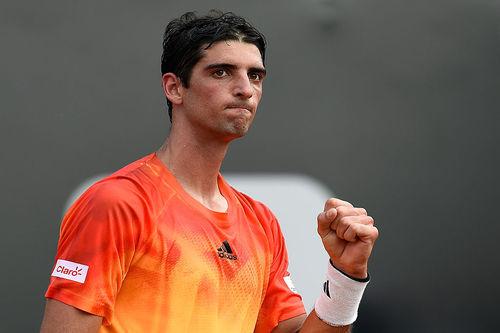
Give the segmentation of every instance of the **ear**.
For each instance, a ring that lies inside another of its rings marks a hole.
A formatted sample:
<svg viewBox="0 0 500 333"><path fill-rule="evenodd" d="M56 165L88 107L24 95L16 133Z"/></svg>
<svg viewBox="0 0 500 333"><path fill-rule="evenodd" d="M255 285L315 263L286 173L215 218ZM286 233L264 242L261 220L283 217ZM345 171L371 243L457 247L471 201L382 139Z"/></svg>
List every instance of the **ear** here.
<svg viewBox="0 0 500 333"><path fill-rule="evenodd" d="M165 96L170 102L174 105L182 104L182 90L183 86L179 78L173 73L165 73L162 77L162 84Z"/></svg>

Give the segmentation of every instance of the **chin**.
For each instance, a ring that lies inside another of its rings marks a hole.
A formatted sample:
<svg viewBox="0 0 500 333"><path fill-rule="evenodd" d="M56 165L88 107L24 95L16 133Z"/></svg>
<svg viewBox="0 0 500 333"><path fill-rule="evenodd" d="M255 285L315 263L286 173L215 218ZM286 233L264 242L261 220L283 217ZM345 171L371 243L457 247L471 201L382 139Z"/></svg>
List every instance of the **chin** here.
<svg viewBox="0 0 500 333"><path fill-rule="evenodd" d="M227 130L226 133L227 141L230 141L244 137L247 133L249 129L249 126L247 125L245 126L240 126L242 127L236 126L232 127L232 128Z"/></svg>

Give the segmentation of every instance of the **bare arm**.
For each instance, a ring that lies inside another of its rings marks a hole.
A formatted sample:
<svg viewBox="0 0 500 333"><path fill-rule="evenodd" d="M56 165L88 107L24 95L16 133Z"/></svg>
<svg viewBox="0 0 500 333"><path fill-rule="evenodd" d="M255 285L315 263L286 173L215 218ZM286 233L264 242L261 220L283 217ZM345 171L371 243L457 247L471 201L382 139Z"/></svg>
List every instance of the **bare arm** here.
<svg viewBox="0 0 500 333"><path fill-rule="evenodd" d="M51 299L47 299L44 316L41 327L40 333L88 333L92 332L93 333L98 332L102 322L102 317L91 314L80 310L59 301Z"/></svg>
<svg viewBox="0 0 500 333"><path fill-rule="evenodd" d="M344 326L334 327L327 324L320 320L315 313L314 309L306 318L305 314L280 322L277 327L275 327L272 333L293 333L304 332L327 333L350 333L350 326Z"/></svg>
<svg viewBox="0 0 500 333"><path fill-rule="evenodd" d="M325 323L318 318L314 310L313 309L301 327L300 332L305 332L328 333L347 333L351 332L351 325L345 326L336 326L338 327L331 326Z"/></svg>

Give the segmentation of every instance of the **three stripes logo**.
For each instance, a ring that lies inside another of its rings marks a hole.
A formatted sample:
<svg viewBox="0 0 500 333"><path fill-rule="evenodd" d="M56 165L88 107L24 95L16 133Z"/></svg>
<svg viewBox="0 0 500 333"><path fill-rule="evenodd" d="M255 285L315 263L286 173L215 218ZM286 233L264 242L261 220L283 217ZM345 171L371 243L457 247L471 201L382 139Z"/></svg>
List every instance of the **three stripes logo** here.
<svg viewBox="0 0 500 333"><path fill-rule="evenodd" d="M324 282L323 286L323 290L328 297L331 298L329 290L329 280L326 280L328 281Z"/></svg>
<svg viewBox="0 0 500 333"><path fill-rule="evenodd" d="M237 255L233 253L233 251L230 246L227 240L224 240L221 246L217 249L218 255L221 258L225 258L231 260L237 260Z"/></svg>

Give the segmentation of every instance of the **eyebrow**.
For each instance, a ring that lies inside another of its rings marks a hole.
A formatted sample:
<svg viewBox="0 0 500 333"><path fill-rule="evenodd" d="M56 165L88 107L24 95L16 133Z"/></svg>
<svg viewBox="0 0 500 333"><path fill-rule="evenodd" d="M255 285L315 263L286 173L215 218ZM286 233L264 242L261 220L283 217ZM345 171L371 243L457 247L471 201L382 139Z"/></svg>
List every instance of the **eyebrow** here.
<svg viewBox="0 0 500 333"><path fill-rule="evenodd" d="M227 63L214 63L216 64L211 64L206 66L205 69L206 70L216 69L219 68L236 69L237 67L236 65ZM255 73L259 73L263 76L265 76L267 72L265 68L263 67L251 67L250 69L249 67L249 72Z"/></svg>

